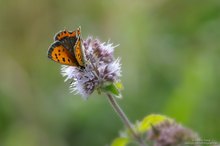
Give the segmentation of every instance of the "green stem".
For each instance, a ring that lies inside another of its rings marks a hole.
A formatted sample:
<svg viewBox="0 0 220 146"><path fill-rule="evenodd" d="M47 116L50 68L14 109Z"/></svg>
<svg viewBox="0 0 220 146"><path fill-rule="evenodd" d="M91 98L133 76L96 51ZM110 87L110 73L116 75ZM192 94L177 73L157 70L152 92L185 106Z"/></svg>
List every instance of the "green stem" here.
<svg viewBox="0 0 220 146"><path fill-rule="evenodd" d="M137 134L133 128L132 124L131 123L126 115L120 107L114 98L111 94L107 94L108 99L113 108L120 118L125 125L131 133L133 137L140 145L141 146L146 146L145 144L141 138L139 134Z"/></svg>

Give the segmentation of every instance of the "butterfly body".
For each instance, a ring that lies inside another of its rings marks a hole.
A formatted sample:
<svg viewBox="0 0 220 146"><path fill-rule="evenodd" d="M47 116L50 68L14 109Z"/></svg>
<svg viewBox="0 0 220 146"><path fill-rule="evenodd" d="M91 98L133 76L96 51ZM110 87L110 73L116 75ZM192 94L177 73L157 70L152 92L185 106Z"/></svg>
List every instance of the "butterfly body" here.
<svg viewBox="0 0 220 146"><path fill-rule="evenodd" d="M80 34L81 34L80 27L76 30L71 32L65 30L60 32L55 35L54 39L54 43L49 47L48 52L48 58L58 63L65 65L73 66L81 68L84 68L85 66L84 48Z"/></svg>

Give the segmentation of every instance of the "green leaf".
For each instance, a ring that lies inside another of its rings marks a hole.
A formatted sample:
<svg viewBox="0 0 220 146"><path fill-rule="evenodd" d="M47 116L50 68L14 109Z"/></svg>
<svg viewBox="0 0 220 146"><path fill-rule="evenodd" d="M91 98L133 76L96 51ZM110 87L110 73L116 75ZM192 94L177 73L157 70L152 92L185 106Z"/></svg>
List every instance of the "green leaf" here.
<svg viewBox="0 0 220 146"><path fill-rule="evenodd" d="M162 115L153 114L148 116L147 116L138 124L137 129L138 132L143 133L149 130L151 127L161 123L162 122L166 120L173 121L173 120L167 117Z"/></svg>
<svg viewBox="0 0 220 146"><path fill-rule="evenodd" d="M119 98L121 97L121 94L119 90L115 84L113 83L106 85L101 89L105 92L107 92L114 95Z"/></svg>
<svg viewBox="0 0 220 146"><path fill-rule="evenodd" d="M128 138L124 138L120 137L115 139L114 140L111 145L112 146L125 146L129 143L129 139Z"/></svg>
<svg viewBox="0 0 220 146"><path fill-rule="evenodd" d="M117 88L117 89L122 90L124 89L124 87L122 83L120 82L116 82L115 85Z"/></svg>

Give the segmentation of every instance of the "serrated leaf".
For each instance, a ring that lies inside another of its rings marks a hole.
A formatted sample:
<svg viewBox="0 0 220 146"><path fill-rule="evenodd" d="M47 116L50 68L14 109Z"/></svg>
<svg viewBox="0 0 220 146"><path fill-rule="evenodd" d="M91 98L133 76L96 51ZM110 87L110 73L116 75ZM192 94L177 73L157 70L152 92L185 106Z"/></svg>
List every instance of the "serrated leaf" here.
<svg viewBox="0 0 220 146"><path fill-rule="evenodd" d="M112 146L125 146L129 143L129 139L127 138L118 138L114 139L114 140L111 145Z"/></svg>

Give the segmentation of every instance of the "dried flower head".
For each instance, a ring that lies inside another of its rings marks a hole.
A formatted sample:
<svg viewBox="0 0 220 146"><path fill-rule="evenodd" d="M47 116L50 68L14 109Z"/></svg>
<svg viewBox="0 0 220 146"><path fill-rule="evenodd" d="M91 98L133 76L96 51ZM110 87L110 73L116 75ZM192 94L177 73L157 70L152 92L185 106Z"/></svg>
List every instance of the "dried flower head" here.
<svg viewBox="0 0 220 146"><path fill-rule="evenodd" d="M71 91L72 91L78 94L81 94L85 99L96 90L100 91L98 92L104 91L104 89L110 85L114 85L112 84L119 82L119 78L121 75L121 67L120 60L119 58L115 59L113 55L115 46L114 46L108 42L107 43L103 43L101 42L97 39L93 39L92 37L88 37L87 39L83 41L85 57L86 63L85 68L80 68L72 66L69 66L63 65L61 69L62 76L66 76L66 80L65 81L69 80L73 80L70 86Z"/></svg>
<svg viewBox="0 0 220 146"><path fill-rule="evenodd" d="M148 131L148 140L152 141L154 146L181 146L186 144L191 141L200 139L199 138L198 135L189 129L186 128L181 125L174 122L174 121L172 122L167 120L157 125L152 127L150 131ZM197 146L197 144L196 143L192 143L193 146Z"/></svg>

